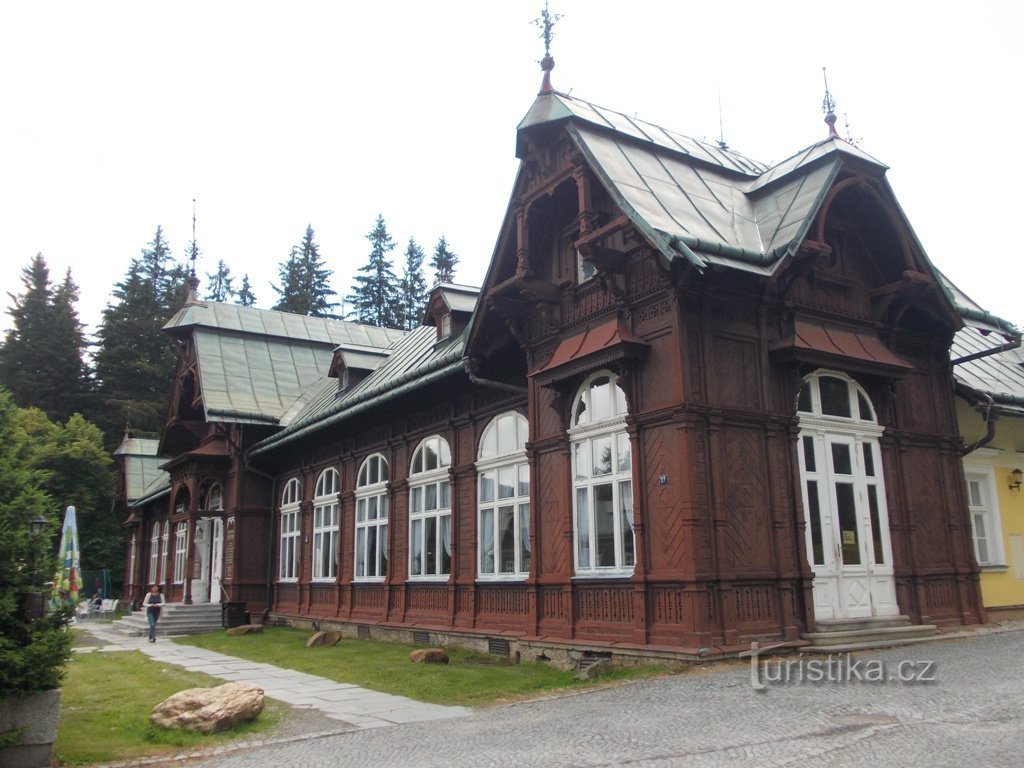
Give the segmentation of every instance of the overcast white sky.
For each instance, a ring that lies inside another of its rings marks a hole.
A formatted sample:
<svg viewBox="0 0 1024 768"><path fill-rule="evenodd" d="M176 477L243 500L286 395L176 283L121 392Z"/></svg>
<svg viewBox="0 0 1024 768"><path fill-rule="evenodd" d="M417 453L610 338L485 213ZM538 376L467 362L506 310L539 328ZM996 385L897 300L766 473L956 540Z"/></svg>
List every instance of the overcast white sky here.
<svg viewBox="0 0 1024 768"><path fill-rule="evenodd" d="M311 222L341 296L368 255L366 235L381 212L396 243L396 271L410 235L430 250L442 232L461 259L458 282L481 283L516 174L515 127L537 94L543 45L530 21L538 16L542 0L401 2L134 2L4 3L0 12L0 290L21 293L20 273L35 253L42 251L57 282L69 266L81 289L80 316L93 326L128 266L161 224L178 257L191 237L192 199L197 198L201 279L223 258L238 278L248 271L260 306L272 305L278 266ZM718 139L720 115L729 146L763 162L779 161L824 136L821 66L827 66L844 137L844 113L861 148L891 167L889 181L932 261L985 308L1024 326L1023 269L1015 227L1020 221L1021 191L1013 170L1024 116L1020 95L1024 38L1024 3L987 0L956 6L927 2L704 2L556 0L551 10L564 16L554 32L555 88L698 138Z"/></svg>

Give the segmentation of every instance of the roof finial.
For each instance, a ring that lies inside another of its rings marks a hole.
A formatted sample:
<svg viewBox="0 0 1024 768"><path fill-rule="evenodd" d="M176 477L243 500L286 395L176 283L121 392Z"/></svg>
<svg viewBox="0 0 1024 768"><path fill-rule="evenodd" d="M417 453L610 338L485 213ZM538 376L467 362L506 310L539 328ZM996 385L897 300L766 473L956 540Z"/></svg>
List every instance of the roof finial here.
<svg viewBox="0 0 1024 768"><path fill-rule="evenodd" d="M549 12L547 0L545 0L545 5L539 17L533 20L534 24L542 30L541 37L544 41L545 49L545 56L540 62L541 68L544 73L540 93L549 93L553 92L550 80L550 73L555 63L550 53L550 47L553 36L553 26L562 18L562 14L553 14Z"/></svg>
<svg viewBox="0 0 1024 768"><path fill-rule="evenodd" d="M196 265L198 254L198 250L196 238L196 198L193 198L193 206L192 229L193 238L189 247L190 273L187 280L189 288L189 293L186 304L198 303L198 292L199 282L196 272Z"/></svg>
<svg viewBox="0 0 1024 768"><path fill-rule="evenodd" d="M824 120L829 129L829 138L838 138L838 134L835 128L837 117L834 110L836 105L835 100L832 96L828 87L826 67L822 67L825 89L825 93L822 105L822 109L825 114Z"/></svg>

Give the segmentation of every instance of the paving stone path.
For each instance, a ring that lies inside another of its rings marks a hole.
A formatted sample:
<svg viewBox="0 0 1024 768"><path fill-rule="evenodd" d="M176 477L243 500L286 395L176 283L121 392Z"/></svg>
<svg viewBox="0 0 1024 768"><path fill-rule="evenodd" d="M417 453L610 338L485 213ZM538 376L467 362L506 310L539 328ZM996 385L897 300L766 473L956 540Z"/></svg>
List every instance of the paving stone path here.
<svg viewBox="0 0 1024 768"><path fill-rule="evenodd" d="M187 645L179 645L161 637L153 644L143 637L124 637L109 630L105 624L84 625L101 645L85 649L99 652L137 650L157 660L227 680L254 684L264 689L266 695L295 707L315 709L330 718L344 722L359 730L466 716L471 711L463 707L442 706L378 692L312 675L257 662L250 661Z"/></svg>

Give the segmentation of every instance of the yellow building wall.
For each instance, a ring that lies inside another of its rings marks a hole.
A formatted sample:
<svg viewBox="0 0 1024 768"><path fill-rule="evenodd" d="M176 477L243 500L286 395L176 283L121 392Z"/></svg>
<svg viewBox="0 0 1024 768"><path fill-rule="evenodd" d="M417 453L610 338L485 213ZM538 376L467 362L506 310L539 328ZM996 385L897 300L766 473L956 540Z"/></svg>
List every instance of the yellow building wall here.
<svg viewBox="0 0 1024 768"><path fill-rule="evenodd" d="M1002 561L1006 566L983 566L980 580L983 603L986 608L1024 607L1024 486L1017 489L1010 489L1011 473L1015 468L1024 469L1024 419L1003 414L998 421L994 441L964 457L965 469L990 469L994 480L995 497L1000 525ZM959 423L965 442L970 446L984 435L985 427L979 413L958 397L957 402Z"/></svg>

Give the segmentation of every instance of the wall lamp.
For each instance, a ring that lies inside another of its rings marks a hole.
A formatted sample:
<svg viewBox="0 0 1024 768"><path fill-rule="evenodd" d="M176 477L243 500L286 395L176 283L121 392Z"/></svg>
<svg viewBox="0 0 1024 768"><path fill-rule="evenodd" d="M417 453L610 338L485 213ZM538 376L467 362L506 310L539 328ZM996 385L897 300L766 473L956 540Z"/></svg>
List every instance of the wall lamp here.
<svg viewBox="0 0 1024 768"><path fill-rule="evenodd" d="M30 533L32 536L36 536L42 533L48 525L48 522L46 518L38 514L30 520L28 524Z"/></svg>
<svg viewBox="0 0 1024 768"><path fill-rule="evenodd" d="M1024 471L1019 468L1015 468L1010 474L1009 489L1019 491L1023 482L1024 484Z"/></svg>

